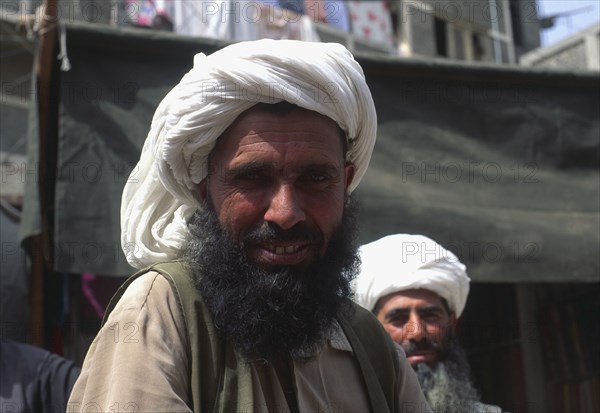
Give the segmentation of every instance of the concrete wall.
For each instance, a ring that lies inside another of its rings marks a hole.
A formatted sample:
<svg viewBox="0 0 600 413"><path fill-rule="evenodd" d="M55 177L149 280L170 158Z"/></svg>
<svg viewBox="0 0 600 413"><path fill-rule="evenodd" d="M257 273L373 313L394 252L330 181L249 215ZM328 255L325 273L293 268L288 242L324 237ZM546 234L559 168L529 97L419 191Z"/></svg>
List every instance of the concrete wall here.
<svg viewBox="0 0 600 413"><path fill-rule="evenodd" d="M526 66L545 68L573 70L600 70L600 23L588 29L564 40L550 47L536 49L522 56L519 63Z"/></svg>

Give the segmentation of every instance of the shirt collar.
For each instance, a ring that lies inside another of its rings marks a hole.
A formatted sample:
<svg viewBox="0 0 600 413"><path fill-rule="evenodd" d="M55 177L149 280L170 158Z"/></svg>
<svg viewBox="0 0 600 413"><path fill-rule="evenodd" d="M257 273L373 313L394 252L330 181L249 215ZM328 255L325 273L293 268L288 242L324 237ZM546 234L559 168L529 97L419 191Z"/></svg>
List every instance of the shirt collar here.
<svg viewBox="0 0 600 413"><path fill-rule="evenodd" d="M332 348L338 350L353 353L353 350L351 346L349 341L346 336L336 319L333 330L329 338L329 343Z"/></svg>

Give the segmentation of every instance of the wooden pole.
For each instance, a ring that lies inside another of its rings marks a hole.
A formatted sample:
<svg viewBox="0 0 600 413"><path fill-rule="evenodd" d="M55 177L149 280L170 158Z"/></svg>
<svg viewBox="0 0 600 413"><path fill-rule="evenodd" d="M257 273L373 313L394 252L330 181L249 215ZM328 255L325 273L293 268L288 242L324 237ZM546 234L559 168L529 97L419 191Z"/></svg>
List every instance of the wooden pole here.
<svg viewBox="0 0 600 413"><path fill-rule="evenodd" d="M44 0L41 6L41 19L38 33L39 41L37 56L36 72L37 92L39 148L38 186L41 220L41 234L34 236L31 242L31 256L32 262L30 284L30 335L32 344L42 347L46 346L45 339L44 304L44 285L46 274L53 269L52 231L53 207L54 198L53 194L55 174L56 130L53 119L55 112L52 107L54 103L52 79L53 71L56 66L56 42L58 30L58 0Z"/></svg>

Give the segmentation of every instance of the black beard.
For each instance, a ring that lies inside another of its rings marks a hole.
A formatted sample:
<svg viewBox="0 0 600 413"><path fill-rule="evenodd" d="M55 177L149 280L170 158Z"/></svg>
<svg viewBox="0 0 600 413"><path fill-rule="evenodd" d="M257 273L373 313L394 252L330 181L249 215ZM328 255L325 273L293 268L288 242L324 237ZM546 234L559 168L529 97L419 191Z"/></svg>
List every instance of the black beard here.
<svg viewBox="0 0 600 413"><path fill-rule="evenodd" d="M435 413L463 413L469 411L474 411L472 404L479 401L479 397L471 382L468 362L464 351L454 336L449 334L444 341L444 346L438 346L440 359L433 369L424 363L419 363L415 369L420 384L426 399Z"/></svg>
<svg viewBox="0 0 600 413"><path fill-rule="evenodd" d="M262 268L249 261L243 249L243 243L259 240L275 242L285 240L320 240L321 236L301 223L286 231L268 224L246 236L240 245L235 244L220 223L215 212L208 208L199 209L192 217L189 224L192 239L185 254L185 258L194 275L194 281L212 317L217 330L230 340L239 352L249 361L260 361L271 363L280 358L290 356L295 360L309 359L318 351L336 324L335 319L339 311L352 311L348 301L352 296L351 282L358 272L360 261L357 251L357 223L358 207L356 202L349 199L345 208L342 222L332 236L325 255L306 267L294 267Z"/></svg>

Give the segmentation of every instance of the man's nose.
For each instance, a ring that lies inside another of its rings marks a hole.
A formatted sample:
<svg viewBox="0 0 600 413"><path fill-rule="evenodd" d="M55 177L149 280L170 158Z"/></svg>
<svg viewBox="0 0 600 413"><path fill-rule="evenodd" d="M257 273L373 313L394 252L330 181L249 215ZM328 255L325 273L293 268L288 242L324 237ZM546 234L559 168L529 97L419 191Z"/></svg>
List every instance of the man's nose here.
<svg viewBox="0 0 600 413"><path fill-rule="evenodd" d="M414 314L412 314L409 319L404 328L404 340L407 341L416 341L416 342L420 341L424 338L425 334L424 330L424 326L419 316Z"/></svg>
<svg viewBox="0 0 600 413"><path fill-rule="evenodd" d="M264 216L265 221L274 223L284 230L290 229L299 222L303 222L306 218L305 214L299 203L293 185L285 184L277 187L277 188L273 193L269 206Z"/></svg>

